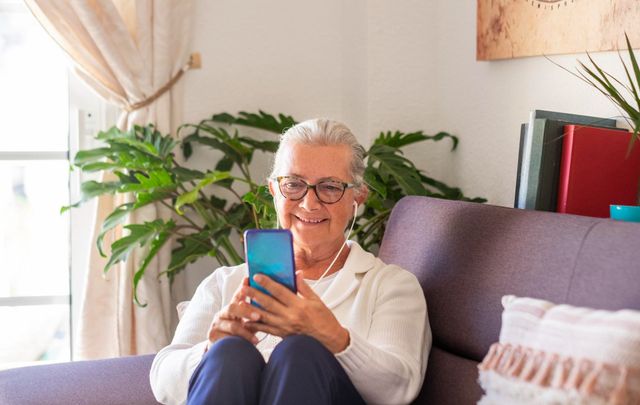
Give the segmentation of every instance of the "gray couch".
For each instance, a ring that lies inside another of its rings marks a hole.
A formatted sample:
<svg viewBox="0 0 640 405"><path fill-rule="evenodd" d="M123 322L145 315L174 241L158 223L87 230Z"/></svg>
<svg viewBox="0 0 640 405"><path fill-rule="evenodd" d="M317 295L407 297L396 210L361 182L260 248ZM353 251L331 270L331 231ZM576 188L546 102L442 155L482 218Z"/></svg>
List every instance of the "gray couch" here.
<svg viewBox="0 0 640 405"><path fill-rule="evenodd" d="M434 340L424 386L415 404L474 404L482 393L477 383L477 365L499 334L502 296L508 294L546 299L555 302L612 310L626 308L640 310L640 225L593 218L534 211L526 211L478 204L408 196L395 207L379 254L384 261L398 264L416 274L422 284L427 301ZM148 382L148 373L153 355L25 368L0 372L0 404L155 404Z"/></svg>

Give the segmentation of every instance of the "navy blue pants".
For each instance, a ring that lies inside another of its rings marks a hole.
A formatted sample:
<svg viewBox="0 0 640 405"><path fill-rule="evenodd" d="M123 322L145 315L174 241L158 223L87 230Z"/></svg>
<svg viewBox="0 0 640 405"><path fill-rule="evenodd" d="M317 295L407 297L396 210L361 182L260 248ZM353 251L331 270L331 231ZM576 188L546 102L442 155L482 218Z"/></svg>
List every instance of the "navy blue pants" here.
<svg viewBox="0 0 640 405"><path fill-rule="evenodd" d="M267 364L258 350L251 343L240 337L225 337L212 345L194 372L189 383L188 404L223 404L227 405L270 404L364 404L363 400L334 355L315 339L304 335L294 335L286 338L274 349Z"/></svg>

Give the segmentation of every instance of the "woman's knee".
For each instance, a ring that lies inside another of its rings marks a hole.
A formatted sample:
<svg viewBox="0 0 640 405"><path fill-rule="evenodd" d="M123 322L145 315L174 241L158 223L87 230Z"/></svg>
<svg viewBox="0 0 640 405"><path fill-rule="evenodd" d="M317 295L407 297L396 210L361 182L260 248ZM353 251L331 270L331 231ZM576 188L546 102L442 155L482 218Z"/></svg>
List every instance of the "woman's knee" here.
<svg viewBox="0 0 640 405"><path fill-rule="evenodd" d="M316 361L319 359L334 358L333 354L316 339L307 335L293 335L285 338L277 345L272 354L271 359L292 361L297 363L302 362Z"/></svg>
<svg viewBox="0 0 640 405"><path fill-rule="evenodd" d="M235 336L227 336L213 343L205 355L205 359L215 359L216 362L225 362L227 359L234 363L241 364L263 364L264 361L260 353L253 344L243 338Z"/></svg>

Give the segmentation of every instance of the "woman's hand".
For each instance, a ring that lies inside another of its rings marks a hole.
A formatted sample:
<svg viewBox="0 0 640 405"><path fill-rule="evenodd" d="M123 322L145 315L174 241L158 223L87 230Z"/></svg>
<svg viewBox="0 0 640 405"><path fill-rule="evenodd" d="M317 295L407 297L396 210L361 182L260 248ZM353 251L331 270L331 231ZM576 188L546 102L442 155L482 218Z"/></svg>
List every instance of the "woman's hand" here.
<svg viewBox="0 0 640 405"><path fill-rule="evenodd" d="M282 337L297 334L304 334L315 338L334 354L346 349L349 343L349 333L338 321L330 310L321 300L304 280L302 272L298 271L296 275L298 294L293 293L287 288L264 275L254 275L254 280L273 295L270 296L248 286L243 287L244 294L257 302L263 309L256 309L260 316L259 321L253 320L247 323L247 327L254 331L260 331Z"/></svg>
<svg viewBox="0 0 640 405"><path fill-rule="evenodd" d="M241 286L235 292L230 304L220 310L215 316L211 324L208 334L208 340L207 351L215 341L227 336L239 336L246 339L255 345L259 342L255 335L246 325L247 320L259 320L259 315L253 306L245 301L247 296L243 292L248 286L248 278L244 277Z"/></svg>

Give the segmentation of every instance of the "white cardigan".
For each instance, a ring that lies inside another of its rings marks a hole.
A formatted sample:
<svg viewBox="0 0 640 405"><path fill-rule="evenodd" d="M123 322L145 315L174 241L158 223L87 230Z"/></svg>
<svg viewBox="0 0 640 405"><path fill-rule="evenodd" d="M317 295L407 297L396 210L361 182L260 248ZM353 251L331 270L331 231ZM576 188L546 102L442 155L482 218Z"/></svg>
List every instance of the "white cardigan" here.
<svg viewBox="0 0 640 405"><path fill-rule="evenodd" d="M425 372L431 343L431 333L427 316L427 308L422 289L414 275L394 265L387 265L354 242L348 242L351 250L343 268L321 298L343 326L348 329L350 336L349 346L335 356L365 401L374 404L409 404L419 393ZM201 283L179 324L171 344L160 351L155 358L150 373L151 386L157 401L167 404L186 404L189 379L204 354L207 341L207 334L214 314L229 303L234 293L248 272L245 264L233 267L221 267ZM266 358L273 347L259 347Z"/></svg>

